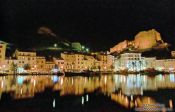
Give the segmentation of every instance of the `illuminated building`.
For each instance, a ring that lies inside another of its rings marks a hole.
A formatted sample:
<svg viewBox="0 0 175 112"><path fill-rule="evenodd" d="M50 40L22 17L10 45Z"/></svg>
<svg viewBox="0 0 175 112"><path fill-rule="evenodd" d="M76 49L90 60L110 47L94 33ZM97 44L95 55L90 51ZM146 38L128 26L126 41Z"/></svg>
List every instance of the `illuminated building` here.
<svg viewBox="0 0 175 112"><path fill-rule="evenodd" d="M118 53L122 53L120 52L124 51L128 49L139 50L144 50L156 47L165 48L166 48L168 44L163 42L163 39L162 41L161 36L159 32L154 29L153 29L146 31L142 31L137 34L136 35L134 39L135 40L130 41L126 40L123 41L118 43L118 44L111 48L110 47L110 52L113 53L117 52ZM133 49L134 48L136 49Z"/></svg>
<svg viewBox="0 0 175 112"><path fill-rule="evenodd" d="M45 68L45 65L46 61L45 57L37 56L36 59L36 67L39 73L40 71L40 73L44 72Z"/></svg>
<svg viewBox="0 0 175 112"><path fill-rule="evenodd" d="M60 58L53 58L54 63L58 66L59 69L63 70L65 65L64 64L64 59Z"/></svg>
<svg viewBox="0 0 175 112"><path fill-rule="evenodd" d="M0 73L4 73L4 70L6 67L5 63L4 65L6 51L6 44L5 43L1 43L0 41Z"/></svg>
<svg viewBox="0 0 175 112"><path fill-rule="evenodd" d="M112 68L114 61L114 56L106 54L97 54L96 58L97 56L96 60L97 59L95 62L96 68L100 67L100 70L103 71L108 71L112 69L113 67Z"/></svg>
<svg viewBox="0 0 175 112"><path fill-rule="evenodd" d="M19 72L17 71L18 67L18 63L19 63L17 59L13 58L7 58L9 59L5 59L4 64L5 69L4 67L4 69L6 73L11 74L13 74L15 72Z"/></svg>
<svg viewBox="0 0 175 112"><path fill-rule="evenodd" d="M80 54L76 53L75 54L73 53L61 53L61 56L64 60L65 65L64 63L65 69L67 71L71 71L80 72L84 70L102 71L106 71L111 67L113 60L113 56L109 56L105 54L100 54L96 56L96 59L95 57L91 55L87 55L79 53Z"/></svg>
<svg viewBox="0 0 175 112"><path fill-rule="evenodd" d="M74 54L66 53L61 53L61 57L64 59L65 63L64 62L65 66L66 67L64 67L66 71L73 71L75 66L75 55Z"/></svg>
<svg viewBox="0 0 175 112"><path fill-rule="evenodd" d="M161 60L156 60L155 63L155 69L159 71L165 71L174 72L175 68L175 59L163 59Z"/></svg>
<svg viewBox="0 0 175 112"><path fill-rule="evenodd" d="M55 63L50 61L51 62L47 61L46 60L45 66L45 70L47 73L51 73L51 70L55 68Z"/></svg>
<svg viewBox="0 0 175 112"><path fill-rule="evenodd" d="M5 60L6 48L6 44L2 43L0 43L0 61L4 61Z"/></svg>
<svg viewBox="0 0 175 112"><path fill-rule="evenodd" d="M119 58L116 58L114 63L115 69L115 71L125 70L130 71L140 71L145 69L145 61L143 57L141 57L141 53L124 53L122 54L121 54Z"/></svg>
<svg viewBox="0 0 175 112"><path fill-rule="evenodd" d="M148 57L150 58L146 57L143 59L145 60L146 68L144 69L151 69L155 68L156 58L157 57Z"/></svg>
<svg viewBox="0 0 175 112"><path fill-rule="evenodd" d="M23 66L28 65L32 68L35 68L36 66L36 52L29 52L16 50L15 52L15 56L19 62L18 63L18 67L25 67Z"/></svg>
<svg viewBox="0 0 175 112"><path fill-rule="evenodd" d="M89 67L91 67L93 63L93 60L89 59L91 58L87 56L87 58L84 54L80 54L66 53L61 53L61 57L64 59L65 63L65 69L66 71L70 71L81 72L81 71L89 69Z"/></svg>

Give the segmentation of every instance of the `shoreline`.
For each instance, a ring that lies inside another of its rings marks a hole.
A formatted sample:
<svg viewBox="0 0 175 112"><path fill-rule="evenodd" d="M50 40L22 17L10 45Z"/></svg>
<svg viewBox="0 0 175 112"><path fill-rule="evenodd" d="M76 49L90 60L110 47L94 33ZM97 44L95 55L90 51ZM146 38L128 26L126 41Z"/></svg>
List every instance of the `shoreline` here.
<svg viewBox="0 0 175 112"><path fill-rule="evenodd" d="M56 74L50 73L29 73L17 74L13 74L1 73L0 76L24 76L39 75L49 75L53 76L51 75L64 76L93 76L108 75L116 75L114 74L123 75L127 75L131 74L135 75L139 74L142 75L155 76L161 74L166 74L175 73L175 72L146 72L142 71L144 72L73 72L57 73Z"/></svg>

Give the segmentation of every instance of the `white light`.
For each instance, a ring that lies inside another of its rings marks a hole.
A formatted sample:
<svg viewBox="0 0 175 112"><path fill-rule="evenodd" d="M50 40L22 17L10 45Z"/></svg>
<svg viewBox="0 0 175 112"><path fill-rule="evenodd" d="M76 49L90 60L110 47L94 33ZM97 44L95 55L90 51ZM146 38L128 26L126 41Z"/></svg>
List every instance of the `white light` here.
<svg viewBox="0 0 175 112"><path fill-rule="evenodd" d="M55 108L55 98L53 101L53 108Z"/></svg>
<svg viewBox="0 0 175 112"><path fill-rule="evenodd" d="M141 95L143 95L143 88L141 86Z"/></svg>
<svg viewBox="0 0 175 112"><path fill-rule="evenodd" d="M61 77L61 85L63 85L63 79Z"/></svg>
<svg viewBox="0 0 175 112"><path fill-rule="evenodd" d="M131 101L133 101L133 95L131 95Z"/></svg>
<svg viewBox="0 0 175 112"><path fill-rule="evenodd" d="M89 98L87 94L86 96L86 100L88 103Z"/></svg>
<svg viewBox="0 0 175 112"><path fill-rule="evenodd" d="M57 47L57 44L55 42L54 47Z"/></svg>
<svg viewBox="0 0 175 112"><path fill-rule="evenodd" d="M89 50L90 49L86 48L86 51L89 52Z"/></svg>
<svg viewBox="0 0 175 112"><path fill-rule="evenodd" d="M22 88L20 92L21 92L21 95L23 93Z"/></svg>
<svg viewBox="0 0 175 112"><path fill-rule="evenodd" d="M34 87L36 85L36 81L34 79Z"/></svg>
<svg viewBox="0 0 175 112"><path fill-rule="evenodd" d="M82 105L84 105L84 97L82 95Z"/></svg>
<svg viewBox="0 0 175 112"><path fill-rule="evenodd" d="M83 49L86 47L82 46L82 50Z"/></svg>
<svg viewBox="0 0 175 112"><path fill-rule="evenodd" d="M170 74L169 76L170 78L170 82L175 82L175 79L174 74Z"/></svg>
<svg viewBox="0 0 175 112"><path fill-rule="evenodd" d="M106 85L107 81L107 77L105 75L105 81L104 81Z"/></svg>
<svg viewBox="0 0 175 112"><path fill-rule="evenodd" d="M1 83L1 87L3 88L4 84L3 80Z"/></svg>

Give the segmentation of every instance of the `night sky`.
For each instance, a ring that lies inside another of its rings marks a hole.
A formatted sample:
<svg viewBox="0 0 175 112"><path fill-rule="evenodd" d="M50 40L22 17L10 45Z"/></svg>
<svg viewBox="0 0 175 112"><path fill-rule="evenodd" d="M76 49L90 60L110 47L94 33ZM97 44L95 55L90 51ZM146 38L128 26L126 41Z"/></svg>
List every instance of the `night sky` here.
<svg viewBox="0 0 175 112"><path fill-rule="evenodd" d="M175 4L174 0L1 0L0 3L1 18L0 33L0 39L5 41L28 46L31 44L24 40L29 39L34 40L34 36L37 32L37 29L42 26L48 27L54 31L59 37L64 38L70 41L78 41L86 45L94 50L107 50L119 42L127 39L132 40L139 31L146 30L154 28L161 33L163 40L171 44L174 49L175 47L175 10Z"/></svg>

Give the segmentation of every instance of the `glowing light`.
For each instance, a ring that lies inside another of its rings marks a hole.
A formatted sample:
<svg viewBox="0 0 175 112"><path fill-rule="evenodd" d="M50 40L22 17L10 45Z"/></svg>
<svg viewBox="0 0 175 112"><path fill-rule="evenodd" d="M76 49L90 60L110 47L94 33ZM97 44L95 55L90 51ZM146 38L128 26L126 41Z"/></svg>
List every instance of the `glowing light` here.
<svg viewBox="0 0 175 112"><path fill-rule="evenodd" d="M52 70L53 73L58 73L59 70L55 68L53 69Z"/></svg>
<svg viewBox="0 0 175 112"><path fill-rule="evenodd" d="M61 85L63 85L63 78L61 78Z"/></svg>
<svg viewBox="0 0 175 112"><path fill-rule="evenodd" d="M18 73L24 73L25 72L24 69L25 68L19 67L17 69Z"/></svg>
<svg viewBox="0 0 175 112"><path fill-rule="evenodd" d="M84 105L84 97L82 95L82 105Z"/></svg>
<svg viewBox="0 0 175 112"><path fill-rule="evenodd" d="M158 76L159 81L162 81L163 77L161 74Z"/></svg>
<svg viewBox="0 0 175 112"><path fill-rule="evenodd" d="M36 84L36 80L34 80L34 87Z"/></svg>
<svg viewBox="0 0 175 112"><path fill-rule="evenodd" d="M86 52L89 52L89 48L86 48Z"/></svg>
<svg viewBox="0 0 175 112"><path fill-rule="evenodd" d="M107 82L107 77L105 75L105 80L104 81L106 85Z"/></svg>
<svg viewBox="0 0 175 112"><path fill-rule="evenodd" d="M53 108L55 108L55 98L53 101Z"/></svg>
<svg viewBox="0 0 175 112"><path fill-rule="evenodd" d="M58 76L54 75L52 78L52 79L54 83L58 82L59 78Z"/></svg>
<svg viewBox="0 0 175 112"><path fill-rule="evenodd" d="M1 83L1 87L3 88L4 84L3 80Z"/></svg>
<svg viewBox="0 0 175 112"><path fill-rule="evenodd" d="M17 78L17 82L19 85L23 84L24 78L25 77L19 76Z"/></svg>
<svg viewBox="0 0 175 112"><path fill-rule="evenodd" d="M86 100L88 103L89 98L87 94L86 96Z"/></svg>
<svg viewBox="0 0 175 112"><path fill-rule="evenodd" d="M141 95L143 95L143 88L141 86Z"/></svg>
<svg viewBox="0 0 175 112"><path fill-rule="evenodd" d="M59 46L55 43L54 46L55 47Z"/></svg>
<svg viewBox="0 0 175 112"><path fill-rule="evenodd" d="M169 100L169 104L170 108L173 108L173 104L172 100Z"/></svg>
<svg viewBox="0 0 175 112"><path fill-rule="evenodd" d="M133 95L131 95L131 101L133 101Z"/></svg>
<svg viewBox="0 0 175 112"><path fill-rule="evenodd" d="M21 88L20 92L22 95L23 92Z"/></svg>
<svg viewBox="0 0 175 112"><path fill-rule="evenodd" d="M175 82L175 79L174 74L170 74L169 76L170 78L170 82Z"/></svg>
<svg viewBox="0 0 175 112"><path fill-rule="evenodd" d="M82 50L83 49L86 47L82 46Z"/></svg>

